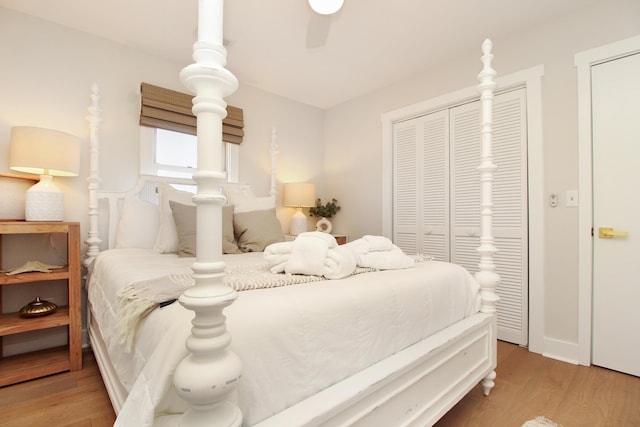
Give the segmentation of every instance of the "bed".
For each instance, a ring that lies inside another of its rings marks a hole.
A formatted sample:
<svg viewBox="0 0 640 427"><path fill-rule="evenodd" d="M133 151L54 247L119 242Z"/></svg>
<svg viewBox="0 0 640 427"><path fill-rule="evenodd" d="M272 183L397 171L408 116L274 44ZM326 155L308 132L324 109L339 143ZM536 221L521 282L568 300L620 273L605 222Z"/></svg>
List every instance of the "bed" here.
<svg viewBox="0 0 640 427"><path fill-rule="evenodd" d="M364 263L358 254L357 268L337 279L319 274L294 274L274 272L269 256L277 245L300 248L302 237L324 241L324 237L311 232L291 242L279 242L263 235L274 215L265 216L275 201L275 167L271 171L272 192L267 196L255 196L248 186L228 183L220 162L221 121L225 113L223 97L234 91L238 81L224 68L227 59L222 43L222 0L200 0L198 40L194 46L195 63L182 70L181 79L193 93L198 126L198 169L191 181L143 176L130 192L109 192L101 189L98 163L100 112L98 87L92 87L90 114L89 228L86 260L90 342L117 416L116 425L247 426L431 426L480 382L486 396L494 385L496 361L496 287L499 280L493 261L495 249L491 232L491 189L494 166L491 153L491 110L495 73L491 67L491 42L483 42L483 68L479 76L482 107L482 156L479 167L482 193L480 264L475 278L458 265L429 260L426 256L413 256L409 268ZM365 236L345 251L366 243L368 249L389 244L382 236ZM141 305L139 296L152 289L152 306ZM327 238L327 246L336 253L341 251ZM234 253L233 240L242 253ZM157 246L171 241L172 248ZM229 223L234 231L229 242Z"/></svg>

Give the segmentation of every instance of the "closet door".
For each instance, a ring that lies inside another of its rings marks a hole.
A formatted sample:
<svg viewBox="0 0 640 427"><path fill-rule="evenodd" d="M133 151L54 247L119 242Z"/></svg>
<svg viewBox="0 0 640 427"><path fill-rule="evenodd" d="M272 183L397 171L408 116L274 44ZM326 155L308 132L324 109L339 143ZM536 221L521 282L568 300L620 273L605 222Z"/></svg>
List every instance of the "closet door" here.
<svg viewBox="0 0 640 427"><path fill-rule="evenodd" d="M479 255L476 250L479 245L480 229L480 187L478 167L480 163L480 104L476 101L394 124L394 176L393 241L406 252L428 254L438 260L454 262L463 266L473 273L478 271ZM526 107L524 88L497 95L494 100L493 151L494 161L498 168L495 174L493 189L493 234L498 252L495 257L497 272L501 277L497 292L501 299L498 304L498 339L524 345L528 344L528 255Z"/></svg>
<svg viewBox="0 0 640 427"><path fill-rule="evenodd" d="M444 110L394 124L394 178L393 189L394 199L393 212L394 222L393 237L395 244L410 254L427 254L438 260L449 261L449 226L448 159L449 155L448 112Z"/></svg>
<svg viewBox="0 0 640 427"><path fill-rule="evenodd" d="M493 158L497 167L493 184L493 234L498 252L495 256L496 270L501 279L497 291L501 299L497 304L498 318L498 339L523 345L528 344L528 232L526 114L525 89L519 89L497 95L494 100L493 125ZM479 255L475 249L479 246L480 228L480 188L478 168L480 153L480 112L479 101L450 109L451 160L450 164L451 200L451 262L462 265L473 273L478 272Z"/></svg>

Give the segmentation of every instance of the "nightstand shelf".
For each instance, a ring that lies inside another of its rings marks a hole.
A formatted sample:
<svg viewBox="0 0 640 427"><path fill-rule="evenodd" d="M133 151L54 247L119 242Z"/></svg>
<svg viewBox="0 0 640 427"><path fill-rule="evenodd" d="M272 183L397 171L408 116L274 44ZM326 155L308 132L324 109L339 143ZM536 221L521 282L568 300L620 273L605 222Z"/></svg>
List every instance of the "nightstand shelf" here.
<svg viewBox="0 0 640 427"><path fill-rule="evenodd" d="M69 270L67 265L62 268L53 270L49 273L37 272L31 272L12 275L0 275L0 285L16 284L21 283L27 283L58 280L65 280L69 278Z"/></svg>
<svg viewBox="0 0 640 427"><path fill-rule="evenodd" d="M33 379L61 372L72 370L71 362L69 356L69 347L63 346L2 358L0 366L0 387Z"/></svg>
<svg viewBox="0 0 640 427"><path fill-rule="evenodd" d="M45 316L37 318L22 318L19 313L8 313L0 314L0 336L4 336L37 330L69 325L69 309L68 306L58 307L55 313Z"/></svg>
<svg viewBox="0 0 640 427"><path fill-rule="evenodd" d="M0 223L0 257L3 242L1 236L9 234L38 234L61 233L66 234L67 242L67 265L50 273L40 272L31 272L12 275L0 274L0 286L11 285L29 286L30 283L67 280L68 305L58 307L56 312L42 317L30 318L22 318L19 312L2 313L1 309L2 297L0 292L0 345L2 337L35 331L47 330L53 328L66 327L68 335L67 345L10 356L2 357L2 350L0 346L0 387L68 370L75 371L82 368L81 328L81 298L80 294L81 284L80 229L79 223L59 222L41 222L7 221ZM3 266L0 258L0 266Z"/></svg>

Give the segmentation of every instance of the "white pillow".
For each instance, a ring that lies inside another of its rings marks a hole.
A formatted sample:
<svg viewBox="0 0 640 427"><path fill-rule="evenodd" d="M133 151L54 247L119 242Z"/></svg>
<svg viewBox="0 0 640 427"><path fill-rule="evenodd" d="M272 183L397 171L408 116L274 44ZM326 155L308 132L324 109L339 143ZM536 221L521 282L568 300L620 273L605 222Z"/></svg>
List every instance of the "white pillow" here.
<svg viewBox="0 0 640 427"><path fill-rule="evenodd" d="M229 183L225 183L221 188L228 200L230 196L237 195L245 196L250 197L255 197L252 190L250 186L245 184ZM227 204L232 204L228 202Z"/></svg>
<svg viewBox="0 0 640 427"><path fill-rule="evenodd" d="M161 253L176 253L178 250L178 235L176 225L172 213L169 201L173 201L185 205L194 205L192 199L194 194L189 192L177 190L167 184L162 183L158 185L158 194L160 217L160 223L154 247L155 250Z"/></svg>
<svg viewBox="0 0 640 427"><path fill-rule="evenodd" d="M226 194L227 198L227 203L234 206L234 214L264 210L275 209L276 205L275 201L275 197L271 196L262 197L248 196L243 194L231 192Z"/></svg>
<svg viewBox="0 0 640 427"><path fill-rule="evenodd" d="M153 248L157 238L158 230L160 220L159 207L147 201L141 200L136 195L125 199L116 231L115 244L115 248Z"/></svg>

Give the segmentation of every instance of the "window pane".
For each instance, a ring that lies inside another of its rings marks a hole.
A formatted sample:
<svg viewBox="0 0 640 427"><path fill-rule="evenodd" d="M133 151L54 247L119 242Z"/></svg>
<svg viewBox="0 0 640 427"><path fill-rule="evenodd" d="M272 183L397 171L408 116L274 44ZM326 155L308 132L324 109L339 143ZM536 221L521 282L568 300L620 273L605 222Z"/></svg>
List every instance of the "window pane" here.
<svg viewBox="0 0 640 427"><path fill-rule="evenodd" d="M184 167L197 168L197 137L193 135L160 129L157 129L156 138L156 151L155 155L157 164L162 165Z"/></svg>

